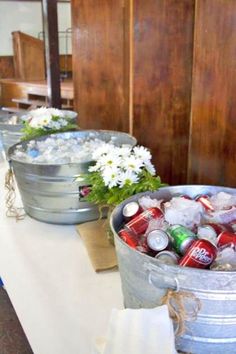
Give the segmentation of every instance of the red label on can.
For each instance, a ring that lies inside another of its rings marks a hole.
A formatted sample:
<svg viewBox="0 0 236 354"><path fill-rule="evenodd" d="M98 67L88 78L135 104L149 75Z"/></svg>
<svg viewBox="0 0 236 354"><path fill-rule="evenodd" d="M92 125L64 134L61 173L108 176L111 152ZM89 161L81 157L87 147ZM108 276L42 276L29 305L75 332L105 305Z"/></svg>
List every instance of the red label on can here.
<svg viewBox="0 0 236 354"><path fill-rule="evenodd" d="M207 223L209 224L205 224L211 226L215 231L217 235L218 236L221 232L225 231L229 231L230 227L227 225L223 224Z"/></svg>
<svg viewBox="0 0 236 354"><path fill-rule="evenodd" d="M230 232L224 231L220 233L217 239L217 247L220 247L230 243L234 243L232 244L236 245L236 234Z"/></svg>
<svg viewBox="0 0 236 354"><path fill-rule="evenodd" d="M149 222L152 219L156 219L163 218L163 214L161 210L158 208L153 208L150 208L144 211L140 214L134 218L125 225L128 229L132 230L135 234L140 235L144 233L147 229Z"/></svg>
<svg viewBox="0 0 236 354"><path fill-rule="evenodd" d="M195 240L185 254L181 259L179 263L180 266L185 266L199 268L206 268L213 262L216 257L217 253L217 250L215 246L210 242L206 240Z"/></svg>
<svg viewBox="0 0 236 354"><path fill-rule="evenodd" d="M140 245L139 241L139 237L135 234L129 230L123 229L121 230L120 230L118 234L119 234L120 238L132 248L135 248Z"/></svg>

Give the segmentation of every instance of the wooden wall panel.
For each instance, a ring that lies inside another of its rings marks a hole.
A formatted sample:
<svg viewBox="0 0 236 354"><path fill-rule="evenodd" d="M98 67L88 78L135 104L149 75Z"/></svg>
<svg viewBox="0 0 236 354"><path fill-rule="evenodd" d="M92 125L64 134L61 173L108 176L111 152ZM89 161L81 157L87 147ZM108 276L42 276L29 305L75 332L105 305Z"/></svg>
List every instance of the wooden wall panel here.
<svg viewBox="0 0 236 354"><path fill-rule="evenodd" d="M9 107L17 107L16 103L12 102L12 98L18 98L16 97L23 98L27 98L27 89L21 85L14 82L16 81L12 80L6 80L2 79L4 80L0 80L0 106Z"/></svg>
<svg viewBox="0 0 236 354"><path fill-rule="evenodd" d="M127 81L128 77L125 73L129 64L128 52L125 50L126 46L126 26L128 22L126 18L126 5L130 2L125 0L72 0L73 46L73 73L75 97L75 110L79 112L79 124L81 128L111 129L123 131L128 131L129 127L128 112L129 102Z"/></svg>
<svg viewBox="0 0 236 354"><path fill-rule="evenodd" d="M0 56L0 79L5 78L13 78L14 76L14 69L13 60L13 56Z"/></svg>
<svg viewBox="0 0 236 354"><path fill-rule="evenodd" d="M133 120L134 134L140 143L151 148L153 155L153 160L163 180L171 184L182 184L186 182L187 168L187 160L190 114L191 82L193 39L194 9L194 0L134 0L134 115Z"/></svg>
<svg viewBox="0 0 236 354"><path fill-rule="evenodd" d="M196 5L195 36L194 63L193 78L192 109L191 142L189 158L189 170L188 183L200 183L236 186L236 0L216 0L212 1L202 0L197 0Z"/></svg>
<svg viewBox="0 0 236 354"><path fill-rule="evenodd" d="M19 31L14 31L16 32L12 32L13 45L14 55L14 61L15 77L19 79L26 80L45 80L45 67L44 46L44 42L37 38L31 36Z"/></svg>

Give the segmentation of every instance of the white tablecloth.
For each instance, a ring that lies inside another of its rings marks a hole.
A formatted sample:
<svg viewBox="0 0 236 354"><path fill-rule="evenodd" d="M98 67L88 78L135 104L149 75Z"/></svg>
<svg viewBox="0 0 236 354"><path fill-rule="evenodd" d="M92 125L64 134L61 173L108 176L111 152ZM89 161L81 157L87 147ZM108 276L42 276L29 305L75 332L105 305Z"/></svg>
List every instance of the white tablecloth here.
<svg viewBox="0 0 236 354"><path fill-rule="evenodd" d="M36 221L28 216L22 221L17 222L13 219L5 217L5 202L4 177L7 165L0 161L0 274L5 284L7 291L32 348L35 354L90 354L95 337L106 334L108 322L112 308L123 308L123 302L118 271L109 271L96 274L92 268L84 246L73 225L69 226L52 225Z"/></svg>

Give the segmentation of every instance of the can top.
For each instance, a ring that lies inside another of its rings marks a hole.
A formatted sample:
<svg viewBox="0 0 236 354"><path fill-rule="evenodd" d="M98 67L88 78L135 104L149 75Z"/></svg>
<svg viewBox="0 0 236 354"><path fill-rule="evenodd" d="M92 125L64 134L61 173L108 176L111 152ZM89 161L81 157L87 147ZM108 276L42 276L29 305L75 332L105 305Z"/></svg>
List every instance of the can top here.
<svg viewBox="0 0 236 354"><path fill-rule="evenodd" d="M169 238L166 232L160 229L156 229L148 233L147 238L147 243L150 248L155 251L161 251L165 249L168 246L169 242Z"/></svg>
<svg viewBox="0 0 236 354"><path fill-rule="evenodd" d="M165 250L156 254L155 258L160 260L164 263L169 264L178 264L178 262L180 258L177 254L172 251Z"/></svg>
<svg viewBox="0 0 236 354"><path fill-rule="evenodd" d="M131 217L133 216L138 212L139 208L140 208L138 203L136 202L130 202L126 204L123 208L123 216L126 217Z"/></svg>

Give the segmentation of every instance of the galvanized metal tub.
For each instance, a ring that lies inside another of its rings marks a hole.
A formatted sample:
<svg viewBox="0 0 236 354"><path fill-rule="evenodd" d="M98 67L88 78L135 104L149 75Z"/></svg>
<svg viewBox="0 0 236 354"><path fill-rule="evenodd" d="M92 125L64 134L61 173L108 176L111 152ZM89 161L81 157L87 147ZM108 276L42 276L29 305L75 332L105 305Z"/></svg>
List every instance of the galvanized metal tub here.
<svg viewBox="0 0 236 354"><path fill-rule="evenodd" d="M32 217L44 222L60 224L75 224L97 219L100 215L97 206L91 203L86 202L81 195L81 188L87 185L86 180L76 181L76 178L88 172L88 168L92 161L80 163L52 164L35 164L18 161L11 156L18 145L27 146L27 141L21 143L16 144L9 149L9 162L13 169L21 196L25 212ZM112 136L116 138L115 145L128 144L134 146L136 143L136 139L130 135L122 132L110 131L82 130L80 131L63 133L52 135L64 138L79 137L83 138L93 133L95 137L108 142ZM45 136L35 140L44 140L49 136Z"/></svg>
<svg viewBox="0 0 236 354"><path fill-rule="evenodd" d="M0 120L0 137L5 153L7 153L8 148L13 145L20 141L22 134L20 131L23 127L23 125L21 122L21 117L24 113L21 114L7 115L5 117L1 117Z"/></svg>
<svg viewBox="0 0 236 354"><path fill-rule="evenodd" d="M24 127L22 122L26 117L30 113L26 111L22 113L19 113L9 116L6 115L6 117L0 119L0 139L2 140L2 144L6 155L7 155L8 149L15 144L19 142L23 136L23 134L20 130ZM71 122L76 122L76 119L78 115L76 112L72 111L61 110L64 112L67 117L71 119ZM16 121L12 124L11 119L15 117L16 117Z"/></svg>
<svg viewBox="0 0 236 354"><path fill-rule="evenodd" d="M156 198L168 200L176 193L187 194L193 197L199 194L215 193L223 191L236 194L236 189L221 187L196 185L190 186L183 186L165 187L156 192L140 194L128 199L118 206L112 213L110 223L114 234L116 250L117 253L125 307L132 308L151 308L160 305L162 297L168 289L182 290L193 293L200 301L202 306L195 321L186 321L186 332L176 340L176 345L179 350L196 354L236 354L236 272L224 272L196 269L187 267L173 266L161 263L158 259L152 258L131 248L121 240L117 233L123 221L122 214L122 207L129 201L138 200L140 196L146 194Z"/></svg>

